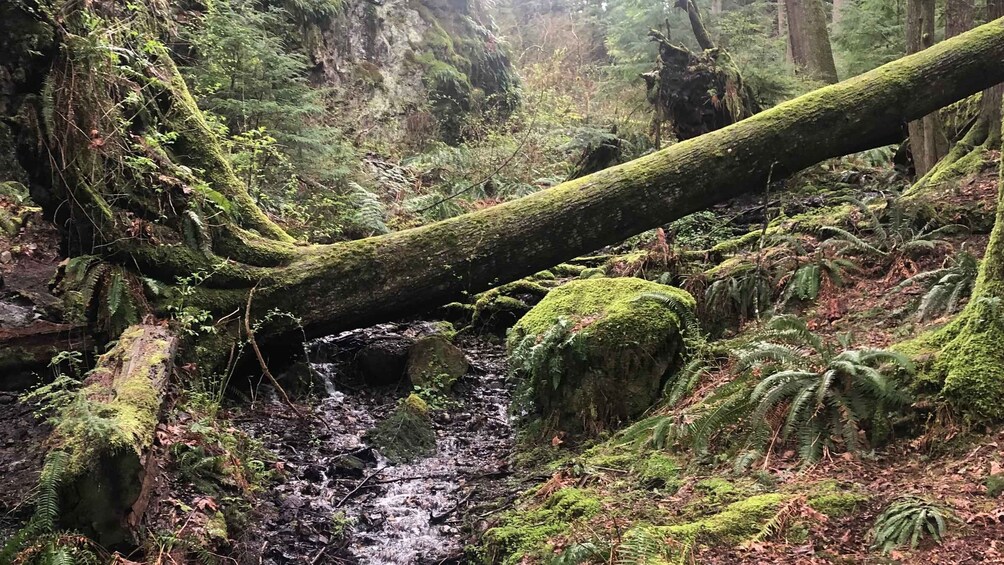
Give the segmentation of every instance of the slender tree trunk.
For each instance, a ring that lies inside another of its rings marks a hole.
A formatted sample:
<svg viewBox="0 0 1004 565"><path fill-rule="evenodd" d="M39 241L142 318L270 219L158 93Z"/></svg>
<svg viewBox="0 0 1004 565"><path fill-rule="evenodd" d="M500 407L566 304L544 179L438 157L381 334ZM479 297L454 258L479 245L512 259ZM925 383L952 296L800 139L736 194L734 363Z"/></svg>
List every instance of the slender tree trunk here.
<svg viewBox="0 0 1004 565"><path fill-rule="evenodd" d="M803 68L809 76L826 83L835 83L838 79L827 28L827 17L821 0L785 0L789 38L794 63Z"/></svg>
<svg viewBox="0 0 1004 565"><path fill-rule="evenodd" d="M787 19L787 10L785 4L785 0L776 0L776 4L778 25L778 35L784 38L786 49L786 61L790 63L794 62L792 50L792 45L789 34Z"/></svg>
<svg viewBox="0 0 1004 565"><path fill-rule="evenodd" d="M921 119L910 122L908 127L911 151L918 179L930 171L938 161L948 153L948 141L937 112L933 112ZM934 41L935 0L908 0L907 13L907 53L917 53L931 46Z"/></svg>
<svg viewBox="0 0 1004 565"><path fill-rule="evenodd" d="M842 20L843 16L848 4L848 0L833 0L832 15L832 20L833 28L837 29Z"/></svg>

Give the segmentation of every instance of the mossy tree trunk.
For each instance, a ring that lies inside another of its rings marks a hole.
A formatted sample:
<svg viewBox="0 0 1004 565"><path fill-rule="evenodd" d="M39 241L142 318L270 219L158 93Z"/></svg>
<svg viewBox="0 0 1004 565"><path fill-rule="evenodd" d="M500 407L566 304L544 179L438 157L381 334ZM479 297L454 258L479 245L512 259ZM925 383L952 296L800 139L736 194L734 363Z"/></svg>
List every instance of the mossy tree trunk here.
<svg viewBox="0 0 1004 565"><path fill-rule="evenodd" d="M124 270L172 286L167 292L147 293L154 310L162 312L168 301L222 316L242 312L254 287L253 317L272 320L259 329L259 338L300 331L269 313L276 309L294 314L309 337L414 313L529 274L763 186L821 160L873 147L906 122L1004 79L1004 20L994 22L848 81L816 91L732 125L641 158L508 203L427 226L363 240L326 245L298 245L257 208L232 171L167 52L154 40L160 32L155 2L144 13L110 0L91 3L57 3L47 14L27 14L52 28L52 44L36 51L35 64L47 65L48 77L39 91L24 98L18 111L22 156L34 165L33 183L57 221L73 218L74 251L95 253ZM200 271L206 275L179 285L178 279Z"/></svg>
<svg viewBox="0 0 1004 565"><path fill-rule="evenodd" d="M838 79L827 27L827 17L821 0L785 0L785 9L792 59L795 64L803 68L810 77L826 83L836 83Z"/></svg>
<svg viewBox="0 0 1004 565"><path fill-rule="evenodd" d="M962 313L941 330L923 336L903 348L912 353L936 354L931 369L930 379L941 384L943 395L955 409L972 422L998 422L1004 419L1004 311L1004 175L1001 176L998 195L996 220L981 266L973 295Z"/></svg>

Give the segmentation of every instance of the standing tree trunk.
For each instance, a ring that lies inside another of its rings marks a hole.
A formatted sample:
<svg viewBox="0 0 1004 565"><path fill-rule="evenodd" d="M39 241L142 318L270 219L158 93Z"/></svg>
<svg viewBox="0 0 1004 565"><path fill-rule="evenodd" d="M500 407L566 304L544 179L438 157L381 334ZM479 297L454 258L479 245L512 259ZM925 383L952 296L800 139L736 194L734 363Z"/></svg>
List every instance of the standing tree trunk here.
<svg viewBox="0 0 1004 565"><path fill-rule="evenodd" d="M794 62L791 42L789 34L787 19L787 12L785 4L785 0L776 0L777 17L778 27L778 36L783 37L786 45L786 61L790 63Z"/></svg>
<svg viewBox="0 0 1004 565"><path fill-rule="evenodd" d="M921 119L910 122L908 126L910 146L917 177L921 178L931 170L939 160L948 153L948 141L937 112L933 112ZM907 53L917 53L931 46L934 40L935 0L908 0L907 9Z"/></svg>
<svg viewBox="0 0 1004 565"><path fill-rule="evenodd" d="M827 27L827 17L821 0L785 0L789 38L794 63L804 69L811 78L827 83L836 83L838 79Z"/></svg>
<svg viewBox="0 0 1004 565"><path fill-rule="evenodd" d="M972 28L975 20L975 8L973 0L947 0L945 7L945 35L946 39L960 34Z"/></svg>
<svg viewBox="0 0 1004 565"><path fill-rule="evenodd" d="M944 328L901 345L901 349L920 358L932 358L928 372L932 381L942 383L942 395L971 423L980 423L1004 420L1004 302L1004 167L1001 168L995 224L981 265L973 294L963 312Z"/></svg>
<svg viewBox="0 0 1004 565"><path fill-rule="evenodd" d="M832 20L833 28L836 29L841 22L849 0L833 0L832 15Z"/></svg>
<svg viewBox="0 0 1004 565"><path fill-rule="evenodd" d="M784 59L790 63L795 61L791 54L791 39L788 35L788 10L784 6L784 0L778 0L774 3L777 7L777 35L784 38Z"/></svg>

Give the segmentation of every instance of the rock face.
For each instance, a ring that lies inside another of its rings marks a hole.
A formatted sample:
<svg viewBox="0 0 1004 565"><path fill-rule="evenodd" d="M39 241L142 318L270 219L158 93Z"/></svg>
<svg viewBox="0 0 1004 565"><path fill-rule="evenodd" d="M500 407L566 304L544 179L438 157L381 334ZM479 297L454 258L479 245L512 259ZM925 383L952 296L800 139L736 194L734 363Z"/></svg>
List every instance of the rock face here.
<svg viewBox="0 0 1004 565"><path fill-rule="evenodd" d="M433 334L419 339L412 347L409 353L407 369L407 375L414 386L428 389L447 390L462 376L466 373L469 363L462 350L455 346L445 336Z"/></svg>
<svg viewBox="0 0 1004 565"><path fill-rule="evenodd" d="M491 117L505 118L520 103L518 82L505 45L493 32L491 23L478 0L346 0L342 13L324 23L311 51L316 64L315 81L332 88L344 113L368 139L394 143L426 141L437 138L451 143L459 138L465 118L475 112Z"/></svg>
<svg viewBox="0 0 1004 565"><path fill-rule="evenodd" d="M546 429L560 430L575 434L596 432L640 415L656 401L667 372L679 364L684 350L683 335L692 322L695 302L692 296L679 289L635 278L594 278L573 281L553 290L512 328L507 341L510 369L522 382L517 407L542 419Z"/></svg>

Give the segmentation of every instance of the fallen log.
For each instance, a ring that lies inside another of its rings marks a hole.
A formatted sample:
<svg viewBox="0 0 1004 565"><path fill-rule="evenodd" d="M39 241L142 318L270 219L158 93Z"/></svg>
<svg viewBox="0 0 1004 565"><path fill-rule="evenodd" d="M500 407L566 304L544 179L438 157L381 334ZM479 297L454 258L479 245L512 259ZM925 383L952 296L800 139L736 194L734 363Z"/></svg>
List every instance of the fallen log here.
<svg viewBox="0 0 1004 565"><path fill-rule="evenodd" d="M274 308L297 314L308 335L319 335L406 315L522 277L742 194L761 191L769 179L778 180L818 161L874 147L907 122L1004 79L1004 21L1000 19L849 80L810 93L725 128L669 147L650 155L499 206L419 228L352 242L300 248L284 267L255 270L257 315ZM248 289L200 288L194 300L210 311L229 312L243 305Z"/></svg>
<svg viewBox="0 0 1004 565"><path fill-rule="evenodd" d="M0 328L0 390L22 390L34 383L34 373L46 367L54 356L61 351L89 351L93 346L93 341L82 324L61 324L39 320L26 327Z"/></svg>
<svg viewBox="0 0 1004 565"><path fill-rule="evenodd" d="M85 533L106 547L113 548L133 541L133 535L148 502L153 475L154 462L151 453L155 429L160 418L165 389L173 370L178 341L166 327L155 325L136 325L125 330L114 347L100 359L70 403L60 410L50 442L53 449L67 453L60 495L61 526Z"/></svg>
<svg viewBox="0 0 1004 565"><path fill-rule="evenodd" d="M1004 80L1004 18L985 25L857 77L818 90L711 133L682 142L646 157L565 183L515 201L434 224L377 237L328 245L298 245L258 209L226 160L218 140L200 113L166 49L151 51L144 33L115 35L126 50L145 55L96 68L83 67L63 32L53 34L55 46L35 51L45 54L50 87L40 98L25 97L26 104L52 103L55 126L44 125L44 120L19 123L24 138L44 141L24 149L22 159L30 158L39 185L50 192L48 214L74 217L75 242L84 242L108 260L183 292L186 307L224 317L244 310L250 290L256 287L252 317L268 321L255 330L260 343L279 334L316 336L413 314L533 273L745 193L760 193L768 180L778 180L820 160L875 147L905 123ZM158 174L135 175L124 163L143 150L120 133L121 119L133 120L131 131L177 135L169 151L157 156ZM56 28L86 34L96 25L114 29L122 24L115 2L75 3L73 16L46 22ZM159 109L158 120L144 121L144 114L122 114L136 91ZM104 178L105 171L122 171L123 178L96 185L87 179ZM151 297L154 306L165 312L170 299ZM44 107L19 109L23 115L41 115ZM73 97L73 92L91 92L97 99ZM99 145L86 132L104 133ZM190 283L194 272L201 272L197 286ZM22 12L21 18L47 17ZM39 162L58 172L39 170Z"/></svg>

